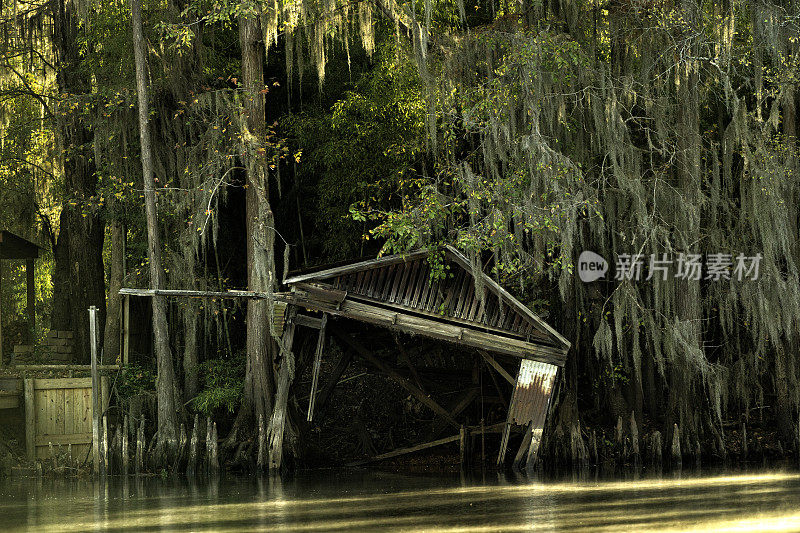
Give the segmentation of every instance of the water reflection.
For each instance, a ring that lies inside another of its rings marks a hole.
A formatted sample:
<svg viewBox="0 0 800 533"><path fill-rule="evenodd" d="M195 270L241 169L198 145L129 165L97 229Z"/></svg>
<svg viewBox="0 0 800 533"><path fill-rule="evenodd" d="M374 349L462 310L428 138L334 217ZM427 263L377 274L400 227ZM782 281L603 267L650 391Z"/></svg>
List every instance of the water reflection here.
<svg viewBox="0 0 800 533"><path fill-rule="evenodd" d="M653 530L665 531L694 529L800 531L800 473L782 472L607 480L585 475L576 480L536 481L504 475L483 478L410 476L381 472L305 474L287 482L272 478L217 478L212 480L111 478L104 484L85 481L45 480L12 480L0 485L0 524L3 530L98 531L208 530L333 531L396 530L451 531L582 530L586 531Z"/></svg>

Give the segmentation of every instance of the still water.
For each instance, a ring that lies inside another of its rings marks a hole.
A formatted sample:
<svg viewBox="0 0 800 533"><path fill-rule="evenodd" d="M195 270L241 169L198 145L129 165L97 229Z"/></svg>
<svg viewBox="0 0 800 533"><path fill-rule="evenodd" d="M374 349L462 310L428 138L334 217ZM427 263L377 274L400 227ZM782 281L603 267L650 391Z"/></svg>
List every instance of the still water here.
<svg viewBox="0 0 800 533"><path fill-rule="evenodd" d="M189 484L185 479L113 479L104 485L87 481L17 479L0 482L0 531L146 531L161 530L196 531L502 531L537 530L594 531L703 530L726 531L800 531L800 473L774 470L766 472L675 474L656 477L632 476L628 479L604 480L590 475L556 480L532 480L499 474L474 477L452 476L417 476L378 472L330 472L301 474L290 481L225 477L215 481Z"/></svg>

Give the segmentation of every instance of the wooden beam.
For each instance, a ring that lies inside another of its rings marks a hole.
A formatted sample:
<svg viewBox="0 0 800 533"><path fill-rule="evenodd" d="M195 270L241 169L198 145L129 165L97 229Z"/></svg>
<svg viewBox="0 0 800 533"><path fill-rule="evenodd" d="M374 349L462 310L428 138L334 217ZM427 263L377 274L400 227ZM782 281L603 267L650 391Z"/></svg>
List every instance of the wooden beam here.
<svg viewBox="0 0 800 533"><path fill-rule="evenodd" d="M208 298L231 299L243 298L250 299L265 299L269 297L266 293L249 291L232 290L228 291L208 291L186 290L160 289L149 289L121 288L118 294L125 295L147 297L157 296L156 295L170 297Z"/></svg>
<svg viewBox="0 0 800 533"><path fill-rule="evenodd" d="M352 273L362 271L415 260L427 256L429 252L426 249L404 255L396 255L359 262L311 273L290 277L284 283L289 285L307 281L341 276Z"/></svg>
<svg viewBox="0 0 800 533"><path fill-rule="evenodd" d="M396 382L408 391L422 403L445 419L449 424L456 428L461 426L452 418L448 412L433 400L409 380L399 374L396 370L380 359L374 356L358 341L354 338L335 329L334 334L357 353L360 356L385 373Z"/></svg>
<svg viewBox="0 0 800 533"><path fill-rule="evenodd" d="M327 319L328 315L327 314L323 314L320 325L312 374L312 379L307 418L307 422L313 422L313 417L317 390L321 365L322 356L325 340ZM296 315L295 319L301 315Z"/></svg>
<svg viewBox="0 0 800 533"><path fill-rule="evenodd" d="M301 314L297 313L294 318L295 325L303 326L315 329L322 329L322 319L317 318L306 315Z"/></svg>
<svg viewBox="0 0 800 533"><path fill-rule="evenodd" d="M33 382L35 390L67 389L82 389L92 387L92 379L87 377L85 378L60 378L34 379Z"/></svg>
<svg viewBox="0 0 800 533"><path fill-rule="evenodd" d="M456 435L417 445L410 447L399 449L372 457L367 459L350 463L346 466L358 466L386 459L403 455L457 441L461 440L461 434ZM459 430L462 428L459 425Z"/></svg>
<svg viewBox="0 0 800 533"><path fill-rule="evenodd" d="M509 383L513 386L515 382L514 378L489 354L486 351L478 349L478 353Z"/></svg>
<svg viewBox="0 0 800 533"><path fill-rule="evenodd" d="M34 344L36 339L35 318L35 265L33 259L26 259L26 287L27 307L26 309L28 317L29 341L30 344Z"/></svg>

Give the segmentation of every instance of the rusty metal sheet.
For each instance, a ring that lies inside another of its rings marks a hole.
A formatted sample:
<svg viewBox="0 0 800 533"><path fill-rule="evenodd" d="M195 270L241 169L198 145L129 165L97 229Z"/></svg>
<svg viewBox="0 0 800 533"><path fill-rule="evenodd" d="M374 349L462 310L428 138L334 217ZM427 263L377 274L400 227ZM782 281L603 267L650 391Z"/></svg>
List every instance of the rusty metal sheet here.
<svg viewBox="0 0 800 533"><path fill-rule="evenodd" d="M520 425L526 425L533 422L533 428L542 428L544 424L551 394L554 386L558 366L531 360L522 360L520 366L516 384L510 405L508 421Z"/></svg>
<svg viewBox="0 0 800 533"><path fill-rule="evenodd" d="M530 432L531 438L527 452L528 462L531 464L535 463L550 403L558 372L558 366L531 360L522 360L520 366L514 391L510 402L508 415L501 442L497 463L501 465L504 460L509 439L511 424L523 425L529 425L526 431ZM523 454L527 450L520 450L519 454Z"/></svg>

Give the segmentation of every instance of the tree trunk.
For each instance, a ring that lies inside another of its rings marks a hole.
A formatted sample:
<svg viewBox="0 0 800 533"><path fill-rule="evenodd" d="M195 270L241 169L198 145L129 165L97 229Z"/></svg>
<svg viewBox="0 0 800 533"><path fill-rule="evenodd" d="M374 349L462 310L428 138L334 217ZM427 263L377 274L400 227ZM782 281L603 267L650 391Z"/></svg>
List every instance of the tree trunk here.
<svg viewBox="0 0 800 533"><path fill-rule="evenodd" d="M142 29L140 0L130 0L135 61L142 164L146 215L151 289L161 289L164 285L164 272L162 266L160 236L158 232L158 221L150 135L148 119L149 115L146 45ZM153 332L157 365L158 441L155 460L156 464L173 465L177 445L177 421L175 405L175 377L169 342L169 334L167 318L167 302L164 296L152 296Z"/></svg>
<svg viewBox="0 0 800 533"><path fill-rule="evenodd" d="M72 330L72 324L70 304L69 247L69 233L66 220L66 214L62 211L60 218L59 231L58 237L53 246L54 270L52 278L53 286L53 304L51 318L51 328L57 330Z"/></svg>
<svg viewBox="0 0 800 533"><path fill-rule="evenodd" d="M243 136L247 173L246 205L247 211L247 258L249 291L272 292L275 281L274 252L274 220L269 201L268 177L265 163L260 155L261 145L265 138L265 103L263 73L263 64L265 57L260 20L255 13L243 13L239 19L239 31L242 54L242 77L244 88L245 131ZM249 420L270 419L272 415L272 365L277 351L275 341L270 334L269 303L264 300L251 300L247 304L247 360L243 409L241 414Z"/></svg>
<svg viewBox="0 0 800 533"><path fill-rule="evenodd" d="M93 207L90 200L97 192L92 130L82 117L81 106L74 108L68 100L60 111L57 125L64 151L64 175L66 196L62 210L60 232L66 231L68 238L64 243L67 250L58 250L62 261L57 267L59 284L64 282L63 260L67 259L68 284L56 286L62 304L64 292L69 296L70 325L74 333L77 358L88 363L89 349L87 308L97 306L100 331L103 331L105 320L105 282L102 255L104 236L104 221L99 210ZM59 89L62 94L75 95L90 94L92 85L83 64L77 6L70 0L60 0L54 3L54 45L57 56L57 77ZM63 316L58 316L55 322L64 323ZM65 310L59 307L59 315Z"/></svg>
<svg viewBox="0 0 800 533"><path fill-rule="evenodd" d="M107 318L105 326L103 358L103 364L115 364L119 358L121 349L120 336L120 322L122 298L118 292L122 287L124 277L125 229L124 222L114 219L111 223L111 256L109 278L109 291L107 301Z"/></svg>

